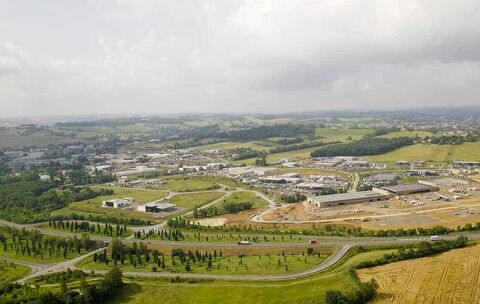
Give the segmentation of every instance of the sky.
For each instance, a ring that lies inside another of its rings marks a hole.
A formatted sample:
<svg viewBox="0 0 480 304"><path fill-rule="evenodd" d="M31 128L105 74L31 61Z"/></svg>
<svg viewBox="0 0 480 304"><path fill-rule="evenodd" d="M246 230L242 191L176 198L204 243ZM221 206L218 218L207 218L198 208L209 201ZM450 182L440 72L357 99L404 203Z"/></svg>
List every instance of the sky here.
<svg viewBox="0 0 480 304"><path fill-rule="evenodd" d="M480 105L480 1L445 0L398 1L382 0L248 1L226 0L213 1L107 0L29 0L0 0L0 117L21 117L51 115L210 112L222 113L245 112L271 113L347 109L369 110L410 107Z"/></svg>

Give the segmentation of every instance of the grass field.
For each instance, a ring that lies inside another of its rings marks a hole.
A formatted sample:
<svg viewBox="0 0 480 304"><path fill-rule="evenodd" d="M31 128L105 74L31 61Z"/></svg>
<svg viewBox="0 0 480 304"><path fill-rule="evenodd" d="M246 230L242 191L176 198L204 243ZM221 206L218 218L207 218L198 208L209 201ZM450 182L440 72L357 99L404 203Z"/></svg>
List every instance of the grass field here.
<svg viewBox="0 0 480 304"><path fill-rule="evenodd" d="M273 148L280 146L278 144L266 141L248 141L246 142L224 142L206 145L195 147L192 149L205 151L206 150L220 150L225 151L237 149L242 148L250 148L254 150L261 151L268 151Z"/></svg>
<svg viewBox="0 0 480 304"><path fill-rule="evenodd" d="M173 196L170 200L174 205L175 203L178 207L182 207L188 209L192 209L195 207L199 207L221 197L224 193L213 191L212 192L190 193L180 194Z"/></svg>
<svg viewBox="0 0 480 304"><path fill-rule="evenodd" d="M51 215L65 215L73 213L82 214L92 214L103 215L118 216L130 218L151 219L149 215L143 212L125 210L123 209L105 208L101 207L101 202L107 199L130 197L134 198L135 202L140 204L158 200L164 198L167 194L166 192L157 190L149 190L129 188L119 187L100 187L105 188L114 189L114 195L101 196L83 201L70 203L68 207L54 211Z"/></svg>
<svg viewBox="0 0 480 304"><path fill-rule="evenodd" d="M183 178L168 179L166 184L162 185L160 189L168 190L176 192L187 192L194 191L211 190L220 188L219 184L214 183L198 178L190 178L186 177Z"/></svg>
<svg viewBox="0 0 480 304"><path fill-rule="evenodd" d="M375 161L387 161L406 160L410 161L417 160L447 162L455 160L476 161L480 161L480 142L473 143L465 143L461 145L436 145L418 144L401 148L392 152L380 155L365 157L368 159Z"/></svg>
<svg viewBox="0 0 480 304"><path fill-rule="evenodd" d="M25 276L30 272L30 268L25 266L15 264L10 262L2 261L0 257L0 285L3 284L12 282Z"/></svg>
<svg viewBox="0 0 480 304"><path fill-rule="evenodd" d="M374 129L336 129L318 128L315 130L315 134L317 137L321 137L321 141L326 142L334 142L338 141L343 142L347 142L351 140L356 140L360 139L366 135L372 133Z"/></svg>
<svg viewBox="0 0 480 304"><path fill-rule="evenodd" d="M230 187L245 187L249 186L235 180L223 177L217 176L185 176L181 175L183 176L178 176L166 178L167 182L159 188L176 192L185 192L194 191L211 190L219 188L221 184Z"/></svg>
<svg viewBox="0 0 480 304"><path fill-rule="evenodd" d="M9 129L0 130L0 148L16 148L36 146L37 147L45 147L51 144L73 143L77 139L64 136L59 136L52 133L47 130L42 130L36 131L31 134L25 135L20 132L14 128Z"/></svg>
<svg viewBox="0 0 480 304"><path fill-rule="evenodd" d="M114 304L119 303L167 303L190 304L194 298L196 303L201 304L207 303L246 304L268 303L275 304L280 303L301 304L324 303L325 293L329 290L348 290L355 287L355 282L349 274L349 268L360 262L381 257L392 250L379 250L372 252L362 253L348 259L344 263L325 272L309 277L292 281L253 282L245 281L229 281L191 280L184 282L176 283L163 279L154 280L148 279L140 280L135 278L135 283L127 284L115 299L108 303Z"/></svg>
<svg viewBox="0 0 480 304"><path fill-rule="evenodd" d="M63 229L58 227L50 227L49 224L43 224L36 227L40 228L55 231L72 233L77 235L80 236L83 234L94 235L104 236L108 236L103 233L103 231L105 227L105 223L98 223L100 226L101 231L99 232L98 233L97 228L94 233L88 232L84 232L79 230L75 231L68 228ZM113 236L120 237L118 238L123 238L131 236L134 232L129 228L131 227L127 227L127 232L122 235L117 236L117 232L116 225L112 224L113 230ZM90 224L95 226L96 227L97 223L91 222L90 223Z"/></svg>
<svg viewBox="0 0 480 304"><path fill-rule="evenodd" d="M415 303L479 303L480 295L480 245L454 250L449 252L430 257L400 262L368 269L360 270L359 274L362 280L376 279L380 286L378 295L372 303L396 303L400 304Z"/></svg>
<svg viewBox="0 0 480 304"><path fill-rule="evenodd" d="M267 202L262 198L256 195L255 193L251 192L243 191L239 191L241 192L235 192L231 194L224 199L223 198L222 203L238 203L245 202L249 201L249 202L253 203L253 208L263 208L268 205L268 202Z"/></svg>
<svg viewBox="0 0 480 304"><path fill-rule="evenodd" d="M44 255L42 259L40 256L34 257L33 254L27 256L27 253L23 254L19 251L18 255L14 250L10 249L10 244L8 243L9 250L5 251L2 245L0 248L0 257L6 257L20 261L41 264L47 264L51 263L60 262L74 258L86 253L86 251L82 250L79 255L75 250L74 252L70 251L67 252L67 258L65 259L62 254L57 255L53 254L51 257L48 255Z"/></svg>
<svg viewBox="0 0 480 304"><path fill-rule="evenodd" d="M402 137L417 137L424 138L427 136L431 137L436 135L431 132L425 131L397 131L399 132L394 132L384 135L378 137L383 138L389 138L387 139Z"/></svg>
<svg viewBox="0 0 480 304"><path fill-rule="evenodd" d="M280 153L268 154L267 157L267 163L270 164L279 164L283 158L287 158L293 160L307 159L311 157L311 152L315 151L316 150L320 148L318 147L312 147L314 148L309 148L290 151ZM242 163L247 165L251 165L255 163L256 158L251 158L243 160L237 161L235 162L237 163Z"/></svg>
<svg viewBox="0 0 480 304"><path fill-rule="evenodd" d="M208 269L208 258L203 261L190 262L190 273L225 274L248 274L252 275L271 274L281 274L297 272L314 267L324 261L330 255L327 253L314 254L309 256L305 252L301 253L283 254L279 252L275 254L257 255L220 256L214 257L213 252L209 252L212 256L212 266ZM128 259L119 267L122 271L137 272L148 272L152 271L152 267L156 267L158 271L179 273L186 272L184 264L183 266L177 256L174 264L171 255L165 255L165 269L161 268L151 260L147 263L142 256L142 265L133 266ZM77 264L77 267L90 270L108 270L113 264L107 265L104 263L94 262L93 257L89 257Z"/></svg>

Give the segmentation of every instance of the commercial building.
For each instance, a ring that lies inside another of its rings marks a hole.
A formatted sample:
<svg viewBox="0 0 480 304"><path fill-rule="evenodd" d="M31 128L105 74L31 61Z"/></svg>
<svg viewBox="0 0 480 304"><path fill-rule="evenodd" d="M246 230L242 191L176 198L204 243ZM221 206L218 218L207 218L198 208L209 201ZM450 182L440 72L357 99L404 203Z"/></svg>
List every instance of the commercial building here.
<svg viewBox="0 0 480 304"><path fill-rule="evenodd" d="M367 177L364 182L366 185L375 186L380 186L395 185L402 181L402 179L398 174L394 173L385 173L381 174L378 174Z"/></svg>
<svg viewBox="0 0 480 304"><path fill-rule="evenodd" d="M133 198L125 198L121 199L111 199L103 201L102 204L103 207L116 208L124 208L129 206L134 200Z"/></svg>
<svg viewBox="0 0 480 304"><path fill-rule="evenodd" d="M156 169L145 166L137 166L137 167L123 171L121 171L115 172L115 175L118 176L128 176L146 173L152 172L156 171Z"/></svg>
<svg viewBox="0 0 480 304"><path fill-rule="evenodd" d="M434 184L423 181L419 181L418 183L412 184L397 185L395 186L383 187L383 189L393 194L398 195L405 195L421 193L436 192L440 190L439 188L434 185Z"/></svg>
<svg viewBox="0 0 480 304"><path fill-rule="evenodd" d="M344 193L338 194L318 196L308 197L307 202L315 206L320 207L331 207L363 203L372 202L384 201L389 199L393 197L392 193L381 189L375 188L370 191L364 191Z"/></svg>
<svg viewBox="0 0 480 304"><path fill-rule="evenodd" d="M167 212L171 212L176 210L175 208L176 204L162 203L155 203L151 202L153 203L145 203L147 204L137 206L137 210L143 212L154 213Z"/></svg>

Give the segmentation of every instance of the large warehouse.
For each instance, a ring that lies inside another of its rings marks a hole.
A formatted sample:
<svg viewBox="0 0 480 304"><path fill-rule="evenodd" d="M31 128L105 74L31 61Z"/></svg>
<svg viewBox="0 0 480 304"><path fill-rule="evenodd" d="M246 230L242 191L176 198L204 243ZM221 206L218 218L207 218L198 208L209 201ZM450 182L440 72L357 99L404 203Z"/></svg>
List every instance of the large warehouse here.
<svg viewBox="0 0 480 304"><path fill-rule="evenodd" d="M307 198L307 202L315 206L320 207L331 207L354 204L383 201L390 199L394 195L387 191L380 189L375 188L370 191L365 191L353 192L337 194L329 195L315 196Z"/></svg>
<svg viewBox="0 0 480 304"><path fill-rule="evenodd" d="M434 184L422 181L419 181L419 183L411 184L406 184L387 187L382 188L396 195L406 195L420 193L435 192L439 191L439 188L434 185Z"/></svg>

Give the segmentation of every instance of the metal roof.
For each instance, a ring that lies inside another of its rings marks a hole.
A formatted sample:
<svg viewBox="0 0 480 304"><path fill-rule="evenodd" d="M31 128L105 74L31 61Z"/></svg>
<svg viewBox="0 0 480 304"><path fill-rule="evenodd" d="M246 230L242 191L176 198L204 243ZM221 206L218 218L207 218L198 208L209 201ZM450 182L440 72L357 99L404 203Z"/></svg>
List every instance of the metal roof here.
<svg viewBox="0 0 480 304"><path fill-rule="evenodd" d="M438 188L429 185L417 183L415 184L406 184L387 187L382 188L393 193L401 192L420 191L430 191Z"/></svg>
<svg viewBox="0 0 480 304"><path fill-rule="evenodd" d="M339 201L358 200L363 199L380 198L387 197L389 196L385 194L378 191L370 190L372 191L365 191L351 192L338 194L326 195L316 196L312 197L314 200L323 203L334 202Z"/></svg>

